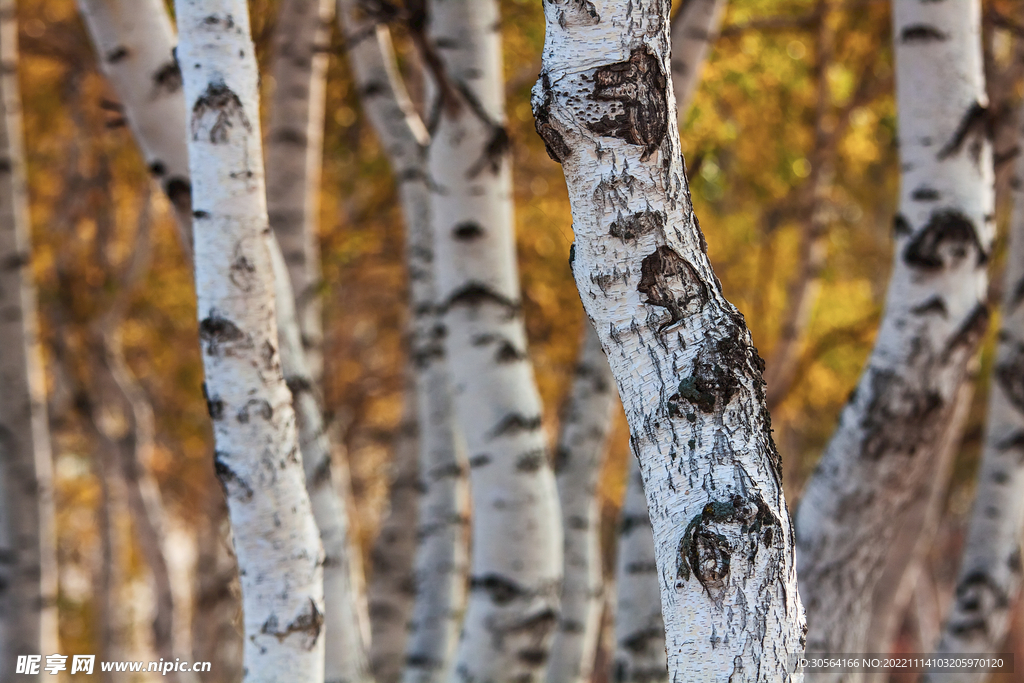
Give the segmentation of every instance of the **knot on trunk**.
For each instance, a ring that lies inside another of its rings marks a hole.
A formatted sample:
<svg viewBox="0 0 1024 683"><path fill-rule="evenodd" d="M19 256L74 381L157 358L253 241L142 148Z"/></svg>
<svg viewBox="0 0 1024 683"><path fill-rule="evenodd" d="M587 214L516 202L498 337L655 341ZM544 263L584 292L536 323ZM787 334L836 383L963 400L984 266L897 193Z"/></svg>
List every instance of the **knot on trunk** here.
<svg viewBox="0 0 1024 683"><path fill-rule="evenodd" d="M660 326L659 332L678 322L688 315L698 312L708 300L708 291L696 270L689 262L667 246L659 246L655 252L644 258L641 264L641 278L636 290L646 295L647 299L646 304L666 308L671 318Z"/></svg>
<svg viewBox="0 0 1024 683"><path fill-rule="evenodd" d="M610 116L606 115L599 120L588 123L587 127L598 135L621 138L632 144L645 147L644 159L648 158L661 144L668 130L667 80L661 59L644 45L633 50L626 61L611 64L598 68L594 74L594 89L591 99L616 103L622 110Z"/></svg>
<svg viewBox="0 0 1024 683"><path fill-rule="evenodd" d="M190 126L193 140L197 141L203 136L207 136L211 144L223 144L228 142L229 131L238 126L251 133L253 128L245 112L244 107L238 95L223 82L210 82L205 91L196 101L193 107Z"/></svg>

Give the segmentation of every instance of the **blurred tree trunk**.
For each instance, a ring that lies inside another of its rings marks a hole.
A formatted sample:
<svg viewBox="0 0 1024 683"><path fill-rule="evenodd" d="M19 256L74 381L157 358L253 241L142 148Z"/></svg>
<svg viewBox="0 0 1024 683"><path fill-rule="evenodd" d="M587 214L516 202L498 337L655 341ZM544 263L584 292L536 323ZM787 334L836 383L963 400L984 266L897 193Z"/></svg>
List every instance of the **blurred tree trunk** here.
<svg viewBox="0 0 1024 683"><path fill-rule="evenodd" d="M418 517L415 565L415 600L411 606L392 597L394 610L380 616L381 628L387 640L374 646L382 661L386 651L403 651L406 668L400 677L407 682L439 681L446 677L458 636L464 605L467 568L467 517L466 457L454 423L450 378L438 303L425 148L429 137L410 100L400 76L387 28L377 23L387 18L382 4L339 1L339 11L346 31L349 60L362 97L363 107L380 140L397 179L399 196L406 223L406 254L410 283L410 308L412 315L409 346L418 428L418 510L408 509L415 495L402 502L396 497L413 491L406 489L392 489L392 513L405 512L411 525ZM396 581L405 573L403 557L388 557L383 581ZM401 660L376 668L380 683L397 680Z"/></svg>
<svg viewBox="0 0 1024 683"><path fill-rule="evenodd" d="M589 321L583 321L583 335L569 397L564 408L554 463L564 531L564 577L561 590L561 613L546 674L548 683L583 683L590 682L603 612L604 598L600 536L601 517L597 491L598 479L605 459L614 411L618 405L610 369L599 340Z"/></svg>
<svg viewBox="0 0 1024 683"><path fill-rule="evenodd" d="M192 660L211 662L211 671L199 675L204 683L219 683L242 680L242 639L237 561L234 556L230 528L223 496L218 492L208 498L197 535L198 553L195 572L195 599L192 625Z"/></svg>
<svg viewBox="0 0 1024 683"><path fill-rule="evenodd" d="M619 387L630 426L632 451L639 460L652 522L665 623L670 678L697 680L710 670L743 681L777 681L786 677L787 653L802 650L803 618L796 582L794 537L781 486L779 458L771 436L761 374L763 370L742 316L726 301L708 260L704 240L692 210L682 163L669 72L669 25L665 2L562 2L545 3L547 30L542 73L533 98L537 127L552 157L562 164L568 184L576 237L570 260L584 306L599 335Z"/></svg>
<svg viewBox="0 0 1024 683"><path fill-rule="evenodd" d="M527 349L514 240L513 199L504 112L504 86L498 3L494 0L451 0L431 3L423 54L433 77L430 109L438 114L428 156L437 287L458 421L467 444L473 505L470 593L455 662L455 678L492 682L532 680L544 673L557 620L562 571L562 534L555 481L550 468L541 420L542 410Z"/></svg>
<svg viewBox="0 0 1024 683"><path fill-rule="evenodd" d="M986 131L986 107L980 37L980 6L976 0L958 0L942 3L895 3L894 26L902 176L900 211L895 220L896 253L885 313L873 353L819 465L806 488L798 513L801 592L808 604L809 650L819 652L865 652L872 610L871 596L896 536L896 521L915 503L914 492L929 490L920 483L936 475L936 460L970 361L987 326L986 269L993 237L992 158ZM863 680L853 673L842 680Z"/></svg>
<svg viewBox="0 0 1024 683"><path fill-rule="evenodd" d="M14 0L1 0L0 5L0 127L0 255L0 407L0 665L3 681L14 675L17 655L51 654L57 651L57 565L55 516L53 494L53 468L46 403L46 389L36 313L36 293L31 270L31 246L18 74L17 17Z"/></svg>
<svg viewBox="0 0 1024 683"><path fill-rule="evenodd" d="M167 126L168 111L176 111L181 100L181 73L173 51L176 42L172 23L163 0L76 0L96 51L101 70L113 86L123 107L126 120L153 176L159 180L174 208L183 246L188 250L191 243L191 200L187 150L180 137L181 125Z"/></svg>
<svg viewBox="0 0 1024 683"><path fill-rule="evenodd" d="M1019 605L1022 566L1021 557L1021 539L1024 532L1024 470L1020 467L1024 444L1024 305L1024 199L1024 155L1017 157L1015 178L1010 182L1013 204L1003 285L1002 314L992 382L990 386L986 430L974 504L971 514L952 607L943 626L936 654L958 653L982 654L1000 651L1011 625L1014 605ZM946 683L980 681L984 676L965 674L927 675L928 683ZM1024 108L1023 104L1018 125L1024 125ZM1023 127L1018 140L1024 140Z"/></svg>
<svg viewBox="0 0 1024 683"><path fill-rule="evenodd" d="M270 71L274 83L269 110L269 121L266 145L268 211L271 224L288 268L307 366L317 386L323 374L321 283L320 255L318 234L327 66L331 23L334 17L335 0L282 0L277 14Z"/></svg>
<svg viewBox="0 0 1024 683"><path fill-rule="evenodd" d="M243 0L177 0L176 5L179 30L178 59L190 67L183 71L184 92L189 114L189 148L195 240L195 271L201 344L206 378L205 389L216 441L215 469L227 496L240 575L244 620L244 682L299 680L315 682L324 680L324 647L323 552L307 491L291 402L279 356L269 235L261 229L268 224L259 123L258 72L250 31L248 7Z"/></svg>
<svg viewBox="0 0 1024 683"><path fill-rule="evenodd" d="M708 53L716 40L728 0L683 0L682 5L671 20L671 72L677 107L677 113L680 129L684 129L685 119L689 110L689 105L698 86Z"/></svg>
<svg viewBox="0 0 1024 683"><path fill-rule="evenodd" d="M610 680L620 683L667 683L668 677L665 643L665 626L662 614L654 538L638 460L633 456L630 465L626 493L620 517L616 573L617 579L617 602L615 612L615 649L612 661Z"/></svg>

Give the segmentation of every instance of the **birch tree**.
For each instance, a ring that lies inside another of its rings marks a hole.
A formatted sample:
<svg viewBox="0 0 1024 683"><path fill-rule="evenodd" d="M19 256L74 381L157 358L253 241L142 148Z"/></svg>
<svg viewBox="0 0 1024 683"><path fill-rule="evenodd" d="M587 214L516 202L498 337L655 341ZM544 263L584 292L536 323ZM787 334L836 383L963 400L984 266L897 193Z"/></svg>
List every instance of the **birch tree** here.
<svg viewBox="0 0 1024 683"><path fill-rule="evenodd" d="M431 226L431 197L428 187L425 151L430 137L412 105L399 74L387 27L378 23L385 15L381 4L339 0L339 13L346 31L349 60L368 117L377 134L398 181L399 197L406 223L406 254L410 283L410 309L412 313L409 346L415 391L419 441L418 476L419 499L415 569L415 598L410 617L403 682L440 681L448 674L464 606L467 565L466 518L467 514L466 457L454 420L451 378L444 341L445 329L439 314L435 251ZM400 640L395 629L388 629L389 643ZM386 672L390 677L395 667L389 665ZM394 624L394 615L388 614L387 621Z"/></svg>
<svg viewBox="0 0 1024 683"><path fill-rule="evenodd" d="M527 353L513 234L513 208L507 133L504 124L504 100L498 3L493 0L448 0L432 3L426 45L438 62L429 105L437 115L427 159L431 193L430 214L436 265L437 293L447 334L445 341L453 380L454 404L469 456L473 516L469 600L455 662L455 681L534 681L543 675L558 615L558 596L562 573L562 539L556 488L541 427L541 405Z"/></svg>
<svg viewBox="0 0 1024 683"><path fill-rule="evenodd" d="M798 513L801 590L807 604L810 631L808 649L820 652L862 652L870 621L871 595L893 541L896 521L906 509L919 483L932 476L944 427L950 420L967 366L987 325L986 266L993 236L993 194L991 149L985 133L986 105L980 41L980 4L974 0L939 3L895 3L894 27L902 173L899 212L894 222L895 256L885 313L869 362L814 475L808 483Z"/></svg>
<svg viewBox="0 0 1024 683"><path fill-rule="evenodd" d="M600 508L596 490L607 447L613 412L617 406L611 372L596 334L588 321L583 321L584 332L568 400L564 409L554 464L564 532L564 575L561 591L561 612L553 643L546 676L549 683L582 683L591 679L604 604L604 586L601 567Z"/></svg>
<svg viewBox="0 0 1024 683"><path fill-rule="evenodd" d="M191 242L191 191L187 151L179 135L181 125L166 126L167 112L181 106L181 73L174 54L175 36L170 17L163 0L78 0L78 6L96 50L101 70L113 86L121 102L127 122L153 176L160 182L174 209L184 248L188 249Z"/></svg>
<svg viewBox="0 0 1024 683"><path fill-rule="evenodd" d="M296 296L298 316L306 362L313 377L318 383L323 371L322 346L322 309L318 292L321 279L318 231L319 201L329 40L335 5L334 0L283 0L277 14L270 73L274 83L266 144L268 210L271 224L287 265L292 290Z"/></svg>
<svg viewBox="0 0 1024 683"><path fill-rule="evenodd" d="M14 0L0 1L0 160L0 288L0 410L0 665L3 679L13 676L17 655L57 652L57 559L52 464L43 369L36 312L36 293L30 265L31 244L18 76L17 14Z"/></svg>
<svg viewBox="0 0 1024 683"><path fill-rule="evenodd" d="M1021 540L1024 529L1024 471L1019 467L1024 446L1024 317L1024 210L1024 157L1017 158L1014 180L1010 184L1013 207L1011 218L1006 270L1003 276L1002 316L992 382L990 386L986 431L976 491L952 606L943 627L936 653L998 653L1009 630L1021 583ZM977 674L926 675L928 682L969 682L981 679Z"/></svg>
<svg viewBox="0 0 1024 683"><path fill-rule="evenodd" d="M716 40L727 3L726 0L685 0L671 21L671 72L679 122L681 128L698 84L709 51Z"/></svg>
<svg viewBox="0 0 1024 683"><path fill-rule="evenodd" d="M742 316L723 296L693 212L681 159L669 65L669 24L665 2L559 2L545 3L547 30L541 77L534 90L533 105L538 130L552 158L561 163L568 183L576 240L569 256L585 310L598 332L616 380L630 426L632 450L639 461L652 522L671 677L680 680L776 681L786 679L787 653L803 650L803 615L796 583L794 538L781 486L779 458L772 440L761 375L763 370Z"/></svg>
<svg viewBox="0 0 1024 683"><path fill-rule="evenodd" d="M216 438L215 470L226 492L240 571L245 634L244 681L323 680L324 672L323 552L307 492L291 402L279 357L259 122L258 75L246 3L241 0L177 0L176 7L180 37L177 54L181 64L186 105L195 239L195 264L201 346L206 376L205 391Z"/></svg>

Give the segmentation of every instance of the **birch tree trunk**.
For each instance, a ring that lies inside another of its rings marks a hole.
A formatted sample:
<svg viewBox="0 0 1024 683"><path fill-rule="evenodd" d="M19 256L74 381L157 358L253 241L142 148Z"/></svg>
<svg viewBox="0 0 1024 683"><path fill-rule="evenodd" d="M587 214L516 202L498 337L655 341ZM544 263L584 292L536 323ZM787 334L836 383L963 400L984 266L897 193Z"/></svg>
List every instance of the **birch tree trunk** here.
<svg viewBox="0 0 1024 683"><path fill-rule="evenodd" d="M801 591L807 603L810 630L808 648L817 652L864 652L871 612L870 598L894 539L896 525L922 481L933 476L945 426L949 421L969 362L988 323L985 268L993 239L992 153L985 133L986 105L980 43L980 4L975 0L956 0L942 3L895 3L894 21L902 176L900 211L895 220L896 255L885 312L874 349L853 397L841 414L839 425L804 493L798 513Z"/></svg>
<svg viewBox="0 0 1024 683"><path fill-rule="evenodd" d="M561 590L561 613L546 674L548 683L588 683L593 669L604 603L600 534L600 508L596 490L605 455L614 410L617 404L611 371L596 334L588 321L584 321L583 337L569 397L564 410L555 460L555 467L564 534L564 577Z"/></svg>
<svg viewBox="0 0 1024 683"><path fill-rule="evenodd" d="M398 73L388 29L374 24L380 17L372 14L373 2L358 9L352 0L339 0L339 11L346 29L349 60L362 97L363 106L382 143L399 184L399 196L407 226L406 255L409 270L412 319L410 345L419 429L419 500L414 602L405 652L406 667L401 680L411 683L442 681L449 671L465 602L465 582L468 569L466 523L467 511L466 456L455 426L451 394L452 390L444 341L445 333L439 314L431 217L431 203L424 152L429 136L414 109Z"/></svg>
<svg viewBox="0 0 1024 683"><path fill-rule="evenodd" d="M36 314L36 295L31 269L30 231L18 77L17 14L14 0L1 0L0 5L0 159L0 277L0 417L0 670L3 681L14 675L17 655L51 654L57 651L57 566L55 516L53 496L53 470L46 405L45 382Z"/></svg>
<svg viewBox="0 0 1024 683"><path fill-rule="evenodd" d="M245 632L244 681L324 680L323 552L306 490L292 407L279 357L259 123L258 72L250 33L248 9L244 0L176 0L180 38L177 53L181 62L188 115L188 142L193 192L196 282L206 393L216 440L215 469L226 492L240 571Z"/></svg>
<svg viewBox="0 0 1024 683"><path fill-rule="evenodd" d="M182 77L174 52L176 40L171 20L163 0L78 0L78 6L98 55L101 70L113 86L124 108L125 117L153 176L159 180L174 209L184 248L188 250L191 243L191 189L187 150L180 135L182 125L166 126L167 112L180 108Z"/></svg>
<svg viewBox="0 0 1024 683"><path fill-rule="evenodd" d="M668 672L666 658L665 624L662 614L654 538L639 464L635 456L631 461L625 498L621 512L616 571L618 587L615 624L615 649L610 678L615 683L668 683Z"/></svg>
<svg viewBox="0 0 1024 683"><path fill-rule="evenodd" d="M685 680L777 681L786 679L787 654L803 650L803 615L796 583L794 538L782 491L779 458L772 440L761 375L763 368L742 317L725 299L707 257L704 240L694 216L682 164L668 60L670 37L666 2L621 0L600 3L563 0L545 4L547 31L541 78L535 88L533 101L538 130L553 158L561 163L568 183L576 241L569 257L584 305L607 353L630 424L632 450L639 461L652 523L666 632L670 679Z"/></svg>
<svg viewBox="0 0 1024 683"><path fill-rule="evenodd" d="M324 551L323 576L326 609L323 622L326 643L325 678L326 683L358 683L371 680L367 656L368 643L364 642L362 623L353 576L348 514L344 500L339 496L331 461L331 447L314 378L305 360L302 337L285 259L276 240L269 240L270 255L274 278L281 365L295 411L306 484Z"/></svg>
<svg viewBox="0 0 1024 683"><path fill-rule="evenodd" d="M319 202L329 41L335 5L334 0L284 0L278 9L270 71L274 82L266 146L268 211L271 224L287 265L292 290L296 297L296 307L306 362L317 385L323 373L322 340L322 310L319 291L322 279L318 235Z"/></svg>
<svg viewBox="0 0 1024 683"><path fill-rule="evenodd" d="M456 414L468 448L473 505L470 591L462 633L455 658L454 681L537 681L543 675L558 615L558 596L562 575L562 536L555 479L550 468L541 423L541 405L527 353L514 242L513 201L504 114L503 78L498 5L494 0L447 0L433 3L427 39L430 49L442 59L445 82L433 82L432 100L438 118L428 154L438 299L442 309Z"/></svg>
<svg viewBox="0 0 1024 683"><path fill-rule="evenodd" d="M684 0L671 23L671 70L680 128L684 127L684 117L688 114L689 106L700 80L700 75L711 47L716 40L727 3L726 0Z"/></svg>
<svg viewBox="0 0 1024 683"><path fill-rule="evenodd" d="M1024 530L1024 470L1021 466L1024 449L1024 305L1024 175L1024 157L1017 157L1015 179L1010 184L1013 202L1006 269L1004 276L1001 324L994 371L989 397L986 432L974 504L971 515L952 608L943 626L936 654L959 653L992 653L1000 651L1010 627L1021 584L1021 541ZM964 683L983 680L984 676L966 674L926 675L927 683Z"/></svg>

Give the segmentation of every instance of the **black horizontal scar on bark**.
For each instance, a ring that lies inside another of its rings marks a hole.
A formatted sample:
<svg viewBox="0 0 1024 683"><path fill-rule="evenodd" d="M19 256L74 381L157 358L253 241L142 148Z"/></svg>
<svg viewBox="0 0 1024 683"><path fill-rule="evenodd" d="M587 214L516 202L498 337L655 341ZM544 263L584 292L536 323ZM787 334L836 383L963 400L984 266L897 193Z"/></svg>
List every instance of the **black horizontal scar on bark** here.
<svg viewBox="0 0 1024 683"><path fill-rule="evenodd" d="M517 434L523 432L531 432L540 429L542 419L540 415L532 416L525 416L519 413L514 413L508 415L500 421L490 434L490 438Z"/></svg>
<svg viewBox="0 0 1024 683"><path fill-rule="evenodd" d="M273 415L273 409L269 402L264 399L250 399L238 412L236 418L238 422L244 424L248 423L253 415L261 417L265 420L269 420Z"/></svg>
<svg viewBox="0 0 1024 683"><path fill-rule="evenodd" d="M115 64L128 57L130 53L127 47L123 46L118 46L109 52L105 56L106 61L111 64Z"/></svg>
<svg viewBox="0 0 1024 683"><path fill-rule="evenodd" d="M245 339L244 333L231 321L214 312L199 323L199 331L200 341L207 342L207 353L215 353L221 344L229 344L239 342Z"/></svg>
<svg viewBox="0 0 1024 683"><path fill-rule="evenodd" d="M658 247L655 252L644 258L641 264L641 278L636 290L646 295L647 299L646 304L666 308L671 316L670 320L660 326L659 332L680 321L687 315L697 312L709 300L706 286L701 280L695 268L686 260L669 247L664 245Z"/></svg>
<svg viewBox="0 0 1024 683"><path fill-rule="evenodd" d="M473 307L477 307L486 303L491 303L506 308L511 315L517 314L520 308L520 304L497 292L487 284L476 282L469 282L451 295L441 309L446 310L462 305Z"/></svg>
<svg viewBox="0 0 1024 683"><path fill-rule="evenodd" d="M153 75L153 79L154 85L157 90L162 90L168 93L174 93L181 89L182 85L182 77L178 60L174 59L159 68Z"/></svg>
<svg viewBox="0 0 1024 683"><path fill-rule="evenodd" d="M947 35L939 30L934 26L922 24L915 24L903 28L900 34L900 38L903 43L922 43L934 41L944 41L948 39Z"/></svg>
<svg viewBox="0 0 1024 683"><path fill-rule="evenodd" d="M461 241L472 241L484 235L484 230L477 222L471 221L468 221L457 224L452 230L452 234L455 239Z"/></svg>
<svg viewBox="0 0 1024 683"><path fill-rule="evenodd" d="M594 74L595 86L591 98L598 101L618 102L625 111L612 117L606 115L596 122L588 123L587 127L593 132L606 137L617 137L645 148L643 159L648 158L661 144L668 130L667 80L660 59L646 45L633 50L628 60L599 67Z"/></svg>
<svg viewBox="0 0 1024 683"><path fill-rule="evenodd" d="M666 220L665 213L658 211L646 210L618 218L611 224L609 234L624 241L634 240L645 235L664 230Z"/></svg>
<svg viewBox="0 0 1024 683"><path fill-rule="evenodd" d="M505 605L516 599L529 596L529 592L513 580L496 574L489 574L481 576L474 576L470 578L470 591L482 591L487 593L493 603L497 605Z"/></svg>
<svg viewBox="0 0 1024 683"><path fill-rule="evenodd" d="M276 615L271 615L261 627L261 633L274 636L280 643L293 634L305 635L310 639L309 650L314 647L322 631L324 621L324 617L314 601L310 598L308 610L299 615L282 629L279 628Z"/></svg>
<svg viewBox="0 0 1024 683"><path fill-rule="evenodd" d="M948 266L940 249L943 245L951 246L955 251L966 253L968 246L973 246L977 252L977 264L981 265L987 261L988 255L982 245L973 221L959 210L948 209L934 212L928 222L906 246L903 252L903 259L907 264L926 270L936 270Z"/></svg>
<svg viewBox="0 0 1024 683"><path fill-rule="evenodd" d="M210 82L205 91L196 101L193 107L190 126L193 138L197 141L205 119L209 116L213 116L213 122L209 129L209 139L212 144L222 144L227 142L229 129L234 128L236 123L251 133L253 127L245 113L243 104L237 94L222 82Z"/></svg>
<svg viewBox="0 0 1024 683"><path fill-rule="evenodd" d="M215 473L226 493L230 482L235 482L243 489L243 500L250 500L253 496L253 490L246 481L240 478L237 474L224 460L225 454L215 450L214 457L214 463Z"/></svg>

